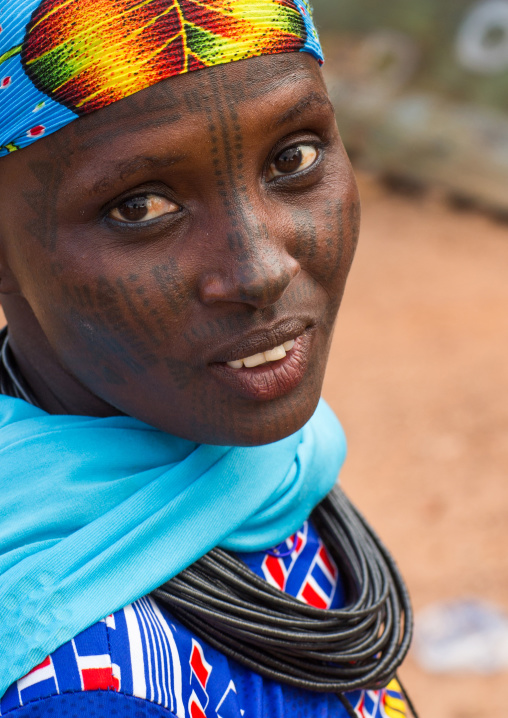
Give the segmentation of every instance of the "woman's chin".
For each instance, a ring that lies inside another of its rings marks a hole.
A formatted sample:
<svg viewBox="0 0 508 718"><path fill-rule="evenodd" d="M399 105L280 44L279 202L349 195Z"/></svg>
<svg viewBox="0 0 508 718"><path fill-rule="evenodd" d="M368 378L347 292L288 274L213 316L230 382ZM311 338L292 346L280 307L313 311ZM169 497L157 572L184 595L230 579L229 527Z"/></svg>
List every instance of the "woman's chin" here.
<svg viewBox="0 0 508 718"><path fill-rule="evenodd" d="M311 401L307 398L304 406L295 401L289 402L275 402L271 405L257 406L244 414L238 414L234 417L232 422L221 426L217 423L194 426L192 430L184 432L169 432L179 435L188 440L203 444L247 447L265 445L279 441L293 434L299 430L310 420L316 409L319 399L319 395Z"/></svg>

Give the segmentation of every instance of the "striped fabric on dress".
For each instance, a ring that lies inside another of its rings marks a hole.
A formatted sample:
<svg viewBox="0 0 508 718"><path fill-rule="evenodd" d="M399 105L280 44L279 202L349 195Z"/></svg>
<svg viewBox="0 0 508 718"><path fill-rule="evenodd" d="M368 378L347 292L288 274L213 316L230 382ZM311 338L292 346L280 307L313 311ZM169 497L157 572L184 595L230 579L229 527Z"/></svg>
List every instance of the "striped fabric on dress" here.
<svg viewBox="0 0 508 718"><path fill-rule="evenodd" d="M346 718L345 710L335 695L311 693L265 679L224 656L189 631L151 597L146 596L91 627L60 648L9 689L0 703L0 715L24 718L34 715L72 718L94 713L97 718L107 718L114 714L141 718L145 706L147 716L192 718ZM307 523L276 550L246 554L240 556L256 574L302 601L321 608L338 608L344 604L345 596L338 569L311 523ZM393 681L384 691L357 691L347 696L359 718L406 718L405 705L397 682Z"/></svg>

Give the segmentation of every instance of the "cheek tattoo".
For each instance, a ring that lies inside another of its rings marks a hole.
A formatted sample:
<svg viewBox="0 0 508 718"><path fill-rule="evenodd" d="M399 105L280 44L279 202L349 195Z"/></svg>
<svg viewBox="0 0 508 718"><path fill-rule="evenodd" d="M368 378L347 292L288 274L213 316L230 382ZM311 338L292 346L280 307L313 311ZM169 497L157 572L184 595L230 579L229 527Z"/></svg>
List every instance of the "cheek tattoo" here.
<svg viewBox="0 0 508 718"><path fill-rule="evenodd" d="M178 315L185 311L189 303L192 299L192 291L183 279L183 272L177 261L174 257L168 257L166 264L154 266L151 271L157 286L163 296L165 301L173 314Z"/></svg>

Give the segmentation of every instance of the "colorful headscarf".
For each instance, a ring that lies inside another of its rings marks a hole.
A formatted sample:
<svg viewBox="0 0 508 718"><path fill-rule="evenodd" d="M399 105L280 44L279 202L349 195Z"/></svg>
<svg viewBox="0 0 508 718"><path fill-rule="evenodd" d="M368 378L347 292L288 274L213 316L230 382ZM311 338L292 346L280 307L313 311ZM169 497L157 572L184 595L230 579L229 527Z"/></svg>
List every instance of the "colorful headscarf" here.
<svg viewBox="0 0 508 718"><path fill-rule="evenodd" d="M169 77L204 68L262 55L300 51L309 52L321 63L323 56L308 0L163 0L0 0L0 156L26 146L40 138L56 131L81 116L106 106Z"/></svg>

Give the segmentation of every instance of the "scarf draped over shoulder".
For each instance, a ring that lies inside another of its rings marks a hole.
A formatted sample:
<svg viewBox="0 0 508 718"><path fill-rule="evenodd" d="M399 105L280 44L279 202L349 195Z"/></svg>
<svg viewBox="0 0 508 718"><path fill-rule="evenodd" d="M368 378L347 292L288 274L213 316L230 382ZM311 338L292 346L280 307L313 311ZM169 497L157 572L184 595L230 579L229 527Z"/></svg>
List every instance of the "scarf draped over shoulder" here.
<svg viewBox="0 0 508 718"><path fill-rule="evenodd" d="M50 415L20 399L1 396L0 401L0 609L0 655L10 657L0 662L0 694L57 648L94 623L157 588L216 546L237 551L256 551L276 545L295 532L334 485L346 454L345 436L331 409L322 400L312 418L300 431L276 443L250 448L200 445L163 433L130 417L96 418Z"/></svg>

